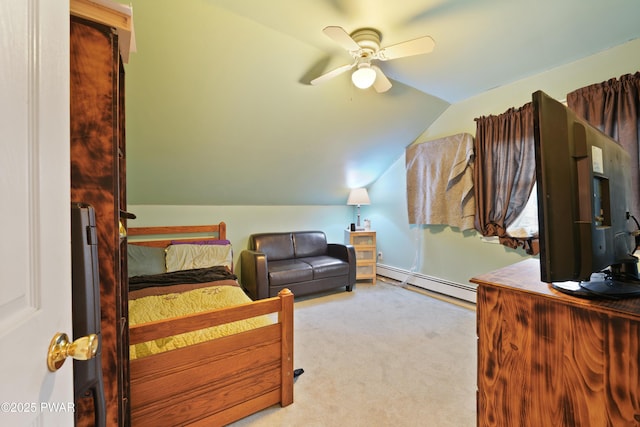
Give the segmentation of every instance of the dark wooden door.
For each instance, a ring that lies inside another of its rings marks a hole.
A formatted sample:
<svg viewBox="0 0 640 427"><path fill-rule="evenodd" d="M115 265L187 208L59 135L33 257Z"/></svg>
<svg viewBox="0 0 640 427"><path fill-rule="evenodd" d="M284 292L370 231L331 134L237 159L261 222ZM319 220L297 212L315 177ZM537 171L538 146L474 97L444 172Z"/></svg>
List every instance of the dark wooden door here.
<svg viewBox="0 0 640 427"><path fill-rule="evenodd" d="M71 62L70 67L70 82L71 142L70 146L71 168L71 201L91 204L95 208L97 229L101 306L102 358L107 426L128 425L128 349L126 269L126 250L119 233L120 213L126 202L125 198L124 151L123 71L120 63L117 35L111 28L71 16L70 37ZM76 425L93 425L93 400L89 396L77 402Z"/></svg>

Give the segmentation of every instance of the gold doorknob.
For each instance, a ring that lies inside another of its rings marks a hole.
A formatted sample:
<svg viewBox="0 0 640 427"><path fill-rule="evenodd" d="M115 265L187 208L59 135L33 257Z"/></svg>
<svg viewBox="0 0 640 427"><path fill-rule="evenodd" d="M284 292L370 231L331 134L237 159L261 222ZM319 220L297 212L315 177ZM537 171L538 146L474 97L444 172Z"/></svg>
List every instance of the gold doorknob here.
<svg viewBox="0 0 640 427"><path fill-rule="evenodd" d="M127 231L124 225L120 220L119 223L119 237L122 239L127 237Z"/></svg>
<svg viewBox="0 0 640 427"><path fill-rule="evenodd" d="M70 357L77 360L87 360L93 358L97 352L99 343L99 339L96 334L92 334L79 338L71 343L66 333L57 333L53 338L50 344L47 359L47 364L50 371L54 372L62 366L67 357Z"/></svg>

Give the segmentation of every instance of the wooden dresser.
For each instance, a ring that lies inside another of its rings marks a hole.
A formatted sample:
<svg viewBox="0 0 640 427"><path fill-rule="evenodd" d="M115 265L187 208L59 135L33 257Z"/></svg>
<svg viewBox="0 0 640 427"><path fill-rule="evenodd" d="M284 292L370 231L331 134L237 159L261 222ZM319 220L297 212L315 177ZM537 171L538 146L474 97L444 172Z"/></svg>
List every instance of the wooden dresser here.
<svg viewBox="0 0 640 427"><path fill-rule="evenodd" d="M530 259L472 279L478 286L477 301L478 366L477 426L555 426L640 426L640 299L616 301L595 301L580 299L560 293L539 280L539 260Z"/></svg>
<svg viewBox="0 0 640 427"><path fill-rule="evenodd" d="M376 281L376 231L355 231L345 230L345 243L354 246L356 257L356 280L371 280L374 285Z"/></svg>
<svg viewBox="0 0 640 427"><path fill-rule="evenodd" d="M70 25L70 51L71 55L70 74L70 111L71 201L88 203L94 207L96 216L101 307L101 349L107 426L128 425L128 377L128 305L126 251L126 240L120 236L120 224L126 225L126 219L122 215L126 208L125 134L124 123L124 71L120 58L117 34L113 28L73 16ZM92 395L76 401L76 426L94 426L94 404Z"/></svg>

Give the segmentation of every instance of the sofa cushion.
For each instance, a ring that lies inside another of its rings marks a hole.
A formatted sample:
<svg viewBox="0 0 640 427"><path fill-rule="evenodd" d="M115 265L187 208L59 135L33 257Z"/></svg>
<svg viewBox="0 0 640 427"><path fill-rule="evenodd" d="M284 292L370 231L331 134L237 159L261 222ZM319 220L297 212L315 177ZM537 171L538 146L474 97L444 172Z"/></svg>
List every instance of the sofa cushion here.
<svg viewBox="0 0 640 427"><path fill-rule="evenodd" d="M269 286L277 286L306 281L313 280L313 270L310 264L293 259L289 260L284 260L274 261L268 260L268 266Z"/></svg>
<svg viewBox="0 0 640 427"><path fill-rule="evenodd" d="M327 242L325 233L321 231L307 231L303 232L297 232L293 233L293 240L295 255L296 258L300 258L307 257L327 255Z"/></svg>
<svg viewBox="0 0 640 427"><path fill-rule="evenodd" d="M313 268L313 279L319 279L338 276L347 276L349 273L349 264L339 259L327 256L320 256L316 257L309 257L297 259L308 264Z"/></svg>
<svg viewBox="0 0 640 427"><path fill-rule="evenodd" d="M265 254L269 262L274 261L290 259L294 258L294 248L291 233L287 232L285 233L264 233L251 235L249 240L250 248L257 251Z"/></svg>

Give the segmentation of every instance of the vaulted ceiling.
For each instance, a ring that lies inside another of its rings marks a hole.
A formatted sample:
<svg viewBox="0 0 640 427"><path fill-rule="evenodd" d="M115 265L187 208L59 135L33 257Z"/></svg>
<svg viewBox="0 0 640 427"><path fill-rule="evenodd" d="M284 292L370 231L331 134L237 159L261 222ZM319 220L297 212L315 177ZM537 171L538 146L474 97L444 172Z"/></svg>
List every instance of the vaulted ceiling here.
<svg viewBox="0 0 640 427"><path fill-rule="evenodd" d="M211 205L292 205L345 203L348 188L372 184L450 105L492 89L591 55L639 37L640 2L636 0L484 0L170 0L131 0L133 7L137 47L127 66L127 148L128 200L132 204ZM433 53L379 63L394 86L386 93L354 88L348 72L316 87L308 82L328 70L352 62L348 53L321 31L328 25L340 26L349 32L367 26L381 31L383 47L429 34L437 43Z"/></svg>

